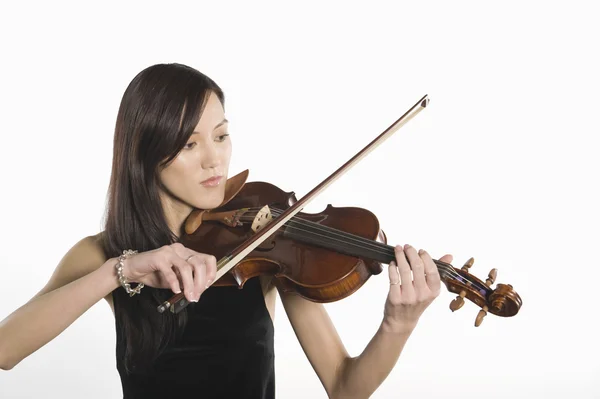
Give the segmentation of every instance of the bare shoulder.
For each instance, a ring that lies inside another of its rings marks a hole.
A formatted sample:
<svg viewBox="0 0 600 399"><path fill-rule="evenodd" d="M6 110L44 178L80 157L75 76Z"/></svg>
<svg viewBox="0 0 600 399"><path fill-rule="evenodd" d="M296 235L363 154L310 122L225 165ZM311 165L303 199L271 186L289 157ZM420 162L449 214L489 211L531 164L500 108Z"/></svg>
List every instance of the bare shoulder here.
<svg viewBox="0 0 600 399"><path fill-rule="evenodd" d="M92 272L98 269L106 262L107 258L104 252L101 241L102 239L102 232L95 235L84 237L72 246L59 262L48 282L41 291L37 293L35 297L39 296L59 288ZM112 298L110 294L106 298L112 309Z"/></svg>

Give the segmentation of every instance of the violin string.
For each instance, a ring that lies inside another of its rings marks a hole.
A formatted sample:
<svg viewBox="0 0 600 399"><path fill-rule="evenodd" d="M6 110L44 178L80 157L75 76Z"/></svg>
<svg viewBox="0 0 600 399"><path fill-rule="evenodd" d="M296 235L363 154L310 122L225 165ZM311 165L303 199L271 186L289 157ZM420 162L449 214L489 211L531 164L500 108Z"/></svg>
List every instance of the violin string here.
<svg viewBox="0 0 600 399"><path fill-rule="evenodd" d="M393 248L386 244L381 243L353 234L337 230L314 222L308 221L293 215L292 220L296 223L309 226L322 231L348 239L363 244L361 248L366 249L365 245L377 250L382 249L387 254L390 249L393 253ZM271 213L276 216L280 216L284 211L277 208L271 208L274 212ZM259 213L253 214L248 212L253 219Z"/></svg>
<svg viewBox="0 0 600 399"><path fill-rule="evenodd" d="M385 244L371 241L362 237L353 235L345 232L339 232L338 230L312 222L304 220L300 218L292 217L292 219L297 219L301 222L287 222L290 224L285 224L289 229L302 231L305 232L322 237L327 238L346 244L354 245L356 248L365 249L389 256L393 258L395 254L394 248ZM358 244L354 244L344 240L337 239L327 235L318 234L311 231L293 226L293 224L299 224L310 225L315 229L334 234L346 238L350 238L354 241L360 242ZM450 274L460 278L462 281L462 276L455 272L452 266L438 261L436 261L438 268L446 269ZM271 214L278 216L284 211L282 211L276 208L270 208L276 211ZM374 248L367 248L362 244L366 244ZM254 217L250 216L248 221L253 221ZM246 216L245 214L242 218Z"/></svg>
<svg viewBox="0 0 600 399"><path fill-rule="evenodd" d="M319 235L319 236L329 238L345 244L349 244L361 249L371 250L381 254L387 255L391 257L395 256L394 247L358 236L350 233L340 231L336 229L296 217L291 217L294 221L288 225L297 230L312 233L311 231L292 226L294 224L306 225L329 234L328 236ZM334 235L357 242L357 244L353 244L345 240L336 240L333 236ZM276 208L272 208L275 212L272 213L278 217L283 211ZM252 215L249 220L254 220ZM367 248L368 245L371 248Z"/></svg>
<svg viewBox="0 0 600 399"><path fill-rule="evenodd" d="M327 238L345 244L350 244L356 248L363 249L367 249L377 253L386 255L395 258L395 253L393 247L387 248L382 250L376 249L366 248L360 244L350 243L347 241L333 238L329 235L325 235L316 233L309 230L304 229L293 226L297 223L291 223L286 227L289 229L302 231L307 233L321 237ZM462 277L451 268L443 263L438 263L438 261L433 261L439 269L446 271L447 273L456 277L460 278Z"/></svg>
<svg viewBox="0 0 600 399"><path fill-rule="evenodd" d="M380 254L384 254L391 257L395 257L394 247L384 243L382 243L349 233L342 231L310 221L309 221L293 216L294 224L301 224L306 225L329 234L329 236L320 235L318 236L329 238L345 244L353 245L358 248L371 250ZM434 260L438 267L439 268L445 269L451 274L462 279L462 276L455 271L453 266L440 261ZM336 235L344 238L348 238L360 244L353 244L343 240L337 240L330 235ZM272 213L279 217L284 211L277 208L270 208L276 212ZM301 229L297 227L293 227L291 228L313 234L310 230ZM366 248L364 244L365 244L373 248ZM488 290L482 287L477 288L482 288L486 291ZM297 222L294 220L300 220ZM479 284L473 283L475 285Z"/></svg>
<svg viewBox="0 0 600 399"><path fill-rule="evenodd" d="M357 248L365 249L374 251L378 253L393 257L395 253L394 248L386 244L381 243L348 233L344 232L339 232L338 230L293 216L291 221L285 224L289 228L331 239L346 244L354 245ZM457 278L462 281L465 280L463 276L456 272L452 266L439 261L434 260L437 266L440 271L444 270L449 275ZM293 226L293 224L305 225L324 232L328 233L328 235L321 235L308 230ZM487 292L490 287L482 287L478 282L468 281L480 290ZM358 242L358 244L354 244L348 241L335 238L331 235L335 235ZM282 210L275 208L271 208L274 212L271 214L278 216L282 214ZM241 218L248 216L253 221L252 212L247 212ZM259 208L250 208L252 211ZM258 210L254 215L259 214ZM365 244L370 247L372 248L367 248Z"/></svg>

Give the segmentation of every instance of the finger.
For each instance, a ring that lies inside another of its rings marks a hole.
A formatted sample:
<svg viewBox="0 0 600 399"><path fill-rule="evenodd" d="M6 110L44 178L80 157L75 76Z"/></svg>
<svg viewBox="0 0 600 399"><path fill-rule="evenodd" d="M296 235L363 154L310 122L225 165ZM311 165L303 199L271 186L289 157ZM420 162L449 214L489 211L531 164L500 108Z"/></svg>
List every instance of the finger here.
<svg viewBox="0 0 600 399"><path fill-rule="evenodd" d="M400 278L399 271L396 262L392 261L391 261L388 266L388 273L390 284L393 288L393 286L398 286L399 289Z"/></svg>
<svg viewBox="0 0 600 399"><path fill-rule="evenodd" d="M188 301L192 302L196 302L196 294L194 293L193 272L193 267L186 261L176 254L174 252L170 258L173 267L176 268L179 272L181 280L183 287L183 291L185 296Z"/></svg>
<svg viewBox="0 0 600 399"><path fill-rule="evenodd" d="M395 248L396 263L398 267L400 278L401 289L403 294L405 293L412 295L414 292L414 286L413 288L410 266L405 256L405 253L401 245L397 245Z"/></svg>
<svg viewBox="0 0 600 399"><path fill-rule="evenodd" d="M404 251L409 261L412 272L415 289L420 292L427 288L427 284L425 280L424 262L423 261L417 252L415 248L407 244L404 248Z"/></svg>
<svg viewBox="0 0 600 399"><path fill-rule="evenodd" d="M206 288L206 264L195 257L189 261L194 261L193 267L194 275L193 279L194 281L194 290L195 298L197 301Z"/></svg>
<svg viewBox="0 0 600 399"><path fill-rule="evenodd" d="M452 273L452 267L451 263L453 259L453 255L447 254L440 258L439 261L445 263L438 266L438 273L440 274L440 278L444 277L448 277L449 274Z"/></svg>
<svg viewBox="0 0 600 399"><path fill-rule="evenodd" d="M206 288L215 281L216 277L217 269L217 261L215 257L209 254L206 258L204 263L206 267Z"/></svg>
<svg viewBox="0 0 600 399"><path fill-rule="evenodd" d="M181 258L183 258L188 265L190 265L190 272L192 284L191 293L191 299L187 298L191 302L197 302L199 299L206 286L205 266L207 255L195 251L186 247L180 243L174 243L170 246L176 254ZM184 289L184 293L188 291Z"/></svg>
<svg viewBox="0 0 600 399"><path fill-rule="evenodd" d="M217 261L215 257L211 255L200 253L190 250L194 253L188 258L191 262L192 259L198 259L200 263L204 264L205 270L204 268L204 273L206 277L205 280L205 285L201 288L205 289L215 280L217 271Z"/></svg>
<svg viewBox="0 0 600 399"><path fill-rule="evenodd" d="M429 288L432 292L438 292L440 285L440 276L437 265L436 265L431 257L427 251L422 250L420 255L423 260L425 264L426 283Z"/></svg>
<svg viewBox="0 0 600 399"><path fill-rule="evenodd" d="M164 264L164 266L159 266L159 271L162 275L162 279L166 281L168 285L175 294L181 293L180 283L180 279L176 273L172 268L170 262Z"/></svg>

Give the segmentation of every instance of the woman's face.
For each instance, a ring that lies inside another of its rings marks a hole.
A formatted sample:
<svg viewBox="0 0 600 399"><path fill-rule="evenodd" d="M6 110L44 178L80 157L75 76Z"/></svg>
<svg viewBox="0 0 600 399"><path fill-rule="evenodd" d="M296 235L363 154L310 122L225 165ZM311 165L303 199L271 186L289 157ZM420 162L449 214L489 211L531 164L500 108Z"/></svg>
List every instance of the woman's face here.
<svg viewBox="0 0 600 399"><path fill-rule="evenodd" d="M232 147L228 132L228 125L222 105L215 94L211 93L199 122L191 136L182 150L170 164L160 172L159 176L165 192L172 202L191 207L203 209L214 209L223 201ZM216 176L222 177L218 182L211 184L202 182Z"/></svg>

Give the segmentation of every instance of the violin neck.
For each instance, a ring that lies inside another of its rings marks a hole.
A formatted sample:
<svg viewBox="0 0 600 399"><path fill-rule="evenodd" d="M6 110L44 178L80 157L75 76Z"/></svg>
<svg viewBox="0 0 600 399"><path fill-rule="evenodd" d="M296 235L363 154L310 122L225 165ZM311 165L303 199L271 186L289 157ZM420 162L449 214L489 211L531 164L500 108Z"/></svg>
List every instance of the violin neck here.
<svg viewBox="0 0 600 399"><path fill-rule="evenodd" d="M394 247L377 241L368 239L338 230L329 228L328 234L324 234L323 229L320 225L320 231L313 231L305 226L302 230L294 229L285 229L283 235L288 238L341 253L347 255L376 261L384 264L388 264L395 259L395 254Z"/></svg>
<svg viewBox="0 0 600 399"><path fill-rule="evenodd" d="M293 228L298 226L297 222L288 222L283 232L283 236L304 243L338 252L347 255L378 262L384 264L388 264L392 261L396 261L395 247L378 241L369 239L319 224L310 222L303 222L300 228ZM434 263L440 268L446 268L452 266L434 259Z"/></svg>

